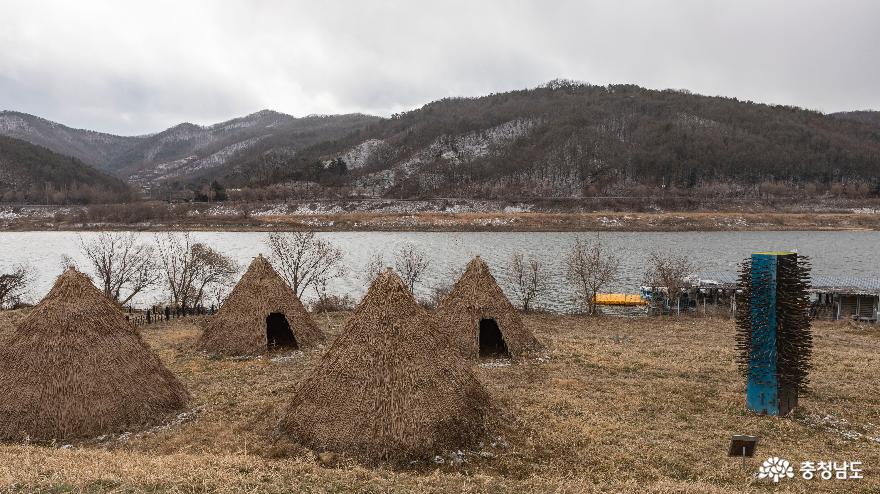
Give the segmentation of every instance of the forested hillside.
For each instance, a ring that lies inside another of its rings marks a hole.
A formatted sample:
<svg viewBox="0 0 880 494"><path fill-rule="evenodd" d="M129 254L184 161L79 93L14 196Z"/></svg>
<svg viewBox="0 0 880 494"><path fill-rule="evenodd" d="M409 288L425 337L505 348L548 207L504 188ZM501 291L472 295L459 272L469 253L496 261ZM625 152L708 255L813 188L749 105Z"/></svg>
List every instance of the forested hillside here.
<svg viewBox="0 0 880 494"><path fill-rule="evenodd" d="M760 104L730 98L695 95L685 91L656 91L629 85L598 86L556 81L539 88L472 98L444 99L376 123L341 140L321 143L291 156L265 154L252 156L222 179L229 183L257 186L288 181L315 181L351 194L406 197L435 196L500 197L511 196L577 197L595 195L711 192L730 195L747 192L801 190L819 193L842 187L861 194L877 193L880 170L880 128L856 119L843 119L798 108Z"/></svg>
<svg viewBox="0 0 880 494"><path fill-rule="evenodd" d="M880 128L880 111L852 111L848 112L842 112L831 114L838 118L870 124Z"/></svg>
<svg viewBox="0 0 880 494"><path fill-rule="evenodd" d="M121 201L130 198L131 194L129 187L120 180L97 170L75 158L62 155L19 139L0 136L0 202L66 204L101 203Z"/></svg>

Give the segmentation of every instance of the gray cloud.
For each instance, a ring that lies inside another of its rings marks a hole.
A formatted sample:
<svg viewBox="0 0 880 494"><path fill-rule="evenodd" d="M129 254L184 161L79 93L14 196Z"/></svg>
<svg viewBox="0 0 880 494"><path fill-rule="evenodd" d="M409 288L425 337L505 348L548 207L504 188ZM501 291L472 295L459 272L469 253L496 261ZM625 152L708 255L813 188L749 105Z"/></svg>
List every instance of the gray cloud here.
<svg viewBox="0 0 880 494"><path fill-rule="evenodd" d="M0 108L22 110L75 126L126 134L153 132L183 121L207 124L267 107L292 114L362 112L386 115L448 96L470 96L534 86L560 76L599 84L632 83L655 88L686 88L695 92L832 111L880 107L880 28L880 2L861 0L826 2L803 0L767 1L654 0L630 1L351 1L152 1L148 2L0 0Z"/></svg>

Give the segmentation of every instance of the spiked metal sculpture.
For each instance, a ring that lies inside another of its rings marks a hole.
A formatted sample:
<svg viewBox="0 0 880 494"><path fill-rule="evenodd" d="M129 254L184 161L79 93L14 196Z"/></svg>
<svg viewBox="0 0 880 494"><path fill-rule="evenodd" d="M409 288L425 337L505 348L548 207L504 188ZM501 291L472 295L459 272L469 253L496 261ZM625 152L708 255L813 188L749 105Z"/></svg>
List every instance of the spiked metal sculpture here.
<svg viewBox="0 0 880 494"><path fill-rule="evenodd" d="M808 293L810 265L808 259L791 252L759 252L743 262L740 277L736 319L738 328L737 336L740 370L747 378L747 408L761 414L786 416L797 406L798 394L807 387L812 344L808 312L809 302Z"/></svg>

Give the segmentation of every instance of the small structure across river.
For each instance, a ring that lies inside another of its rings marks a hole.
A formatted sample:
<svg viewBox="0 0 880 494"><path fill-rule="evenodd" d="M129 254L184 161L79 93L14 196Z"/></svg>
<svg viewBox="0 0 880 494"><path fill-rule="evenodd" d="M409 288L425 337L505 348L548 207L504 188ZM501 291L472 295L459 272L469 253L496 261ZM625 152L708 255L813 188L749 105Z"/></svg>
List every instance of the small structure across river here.
<svg viewBox="0 0 880 494"><path fill-rule="evenodd" d="M880 278L868 278L837 276L813 276L808 291L810 298L810 314L813 319L840 320L852 320L875 323L880 321ZM703 274L689 278L689 286L682 294L681 309L702 312L723 307L735 312L736 306L737 281L734 273L722 273L718 274ZM651 296L643 286L642 295L647 298Z"/></svg>

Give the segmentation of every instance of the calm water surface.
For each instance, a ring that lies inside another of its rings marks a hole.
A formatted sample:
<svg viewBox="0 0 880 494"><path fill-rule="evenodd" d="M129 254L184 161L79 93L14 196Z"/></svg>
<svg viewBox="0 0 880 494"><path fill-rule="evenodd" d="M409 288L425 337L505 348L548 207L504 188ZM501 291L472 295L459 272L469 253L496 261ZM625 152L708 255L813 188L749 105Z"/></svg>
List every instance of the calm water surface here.
<svg viewBox="0 0 880 494"><path fill-rule="evenodd" d="M610 290L636 291L641 283L647 259L655 251L682 253L691 257L701 273L735 272L738 263L755 250L795 250L812 258L814 275L880 277L877 249L880 244L880 232L697 232L675 233L620 232L600 234L601 241L621 259L621 275ZM540 258L552 273L551 290L541 305L555 311L568 311L574 306L562 276L562 258L576 237L596 238L596 233L469 232L465 233L403 232L333 232L319 234L344 250L348 275L331 283L331 291L359 299L365 290L361 275L370 255L384 251L387 264L393 264L393 252L403 245L410 242L427 252L431 260L427 279L416 289L420 296L427 297L435 286L452 281L469 259L478 254L485 258L505 288L505 267L512 253L519 251ZM63 256L68 255L81 267L88 266L79 249L80 237L87 240L96 234L88 232L0 232L0 266L3 270L20 263L30 264L38 274L29 297L34 302L46 293L61 270ZM236 259L244 269L255 255L268 253L264 232L193 232L192 237ZM162 301L164 297L160 290L138 295L134 303L141 305ZM154 242L154 233L139 233L144 242ZM314 298L313 294L306 294L306 300Z"/></svg>

